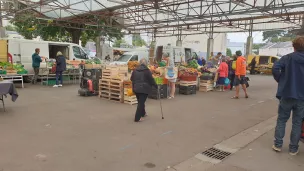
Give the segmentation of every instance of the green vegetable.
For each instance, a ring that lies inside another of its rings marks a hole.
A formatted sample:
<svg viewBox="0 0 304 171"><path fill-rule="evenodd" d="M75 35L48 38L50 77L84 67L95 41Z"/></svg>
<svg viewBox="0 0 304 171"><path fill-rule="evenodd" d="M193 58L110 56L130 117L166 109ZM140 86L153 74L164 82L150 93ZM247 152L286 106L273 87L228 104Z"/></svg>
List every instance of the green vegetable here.
<svg viewBox="0 0 304 171"><path fill-rule="evenodd" d="M188 62L188 68L192 68L197 69L199 65L198 64L196 60L192 60Z"/></svg>
<svg viewBox="0 0 304 171"><path fill-rule="evenodd" d="M159 62L159 67L165 67L166 65L166 63L162 61L163 62Z"/></svg>

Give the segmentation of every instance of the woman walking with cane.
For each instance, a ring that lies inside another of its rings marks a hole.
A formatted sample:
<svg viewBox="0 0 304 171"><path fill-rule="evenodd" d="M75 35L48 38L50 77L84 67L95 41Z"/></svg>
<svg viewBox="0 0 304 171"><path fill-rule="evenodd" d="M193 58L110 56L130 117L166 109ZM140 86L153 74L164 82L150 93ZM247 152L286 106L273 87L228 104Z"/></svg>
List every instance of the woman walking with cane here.
<svg viewBox="0 0 304 171"><path fill-rule="evenodd" d="M133 72L131 76L132 86L134 94L135 93L138 103L134 121L137 122L143 121L142 117L145 117L146 115L145 106L145 102L147 98L149 93L151 93L152 89L152 86L156 88L157 88L157 84L156 84L151 72L147 66L147 60L143 58L143 59L140 60L140 64Z"/></svg>

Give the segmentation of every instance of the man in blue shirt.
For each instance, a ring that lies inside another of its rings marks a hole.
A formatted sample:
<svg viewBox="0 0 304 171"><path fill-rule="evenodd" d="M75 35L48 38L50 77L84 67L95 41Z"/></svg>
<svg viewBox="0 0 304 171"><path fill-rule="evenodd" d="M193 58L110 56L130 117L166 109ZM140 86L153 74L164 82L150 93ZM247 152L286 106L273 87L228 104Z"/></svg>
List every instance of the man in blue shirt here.
<svg viewBox="0 0 304 171"><path fill-rule="evenodd" d="M275 130L275 138L273 147L272 147L274 151L280 152L283 144L283 140L285 132L286 123L290 117L292 110L292 129L290 137L289 153L292 155L298 154L299 150L299 143L301 136L301 127L304 115L304 37L302 36L296 38L292 43L294 48L294 52L286 55L282 57L279 61L274 64L272 72L274 78L278 83L278 87L276 97L280 100L278 112L277 124Z"/></svg>
<svg viewBox="0 0 304 171"><path fill-rule="evenodd" d="M35 52L32 56L32 66L34 70L34 75L32 80L32 84L36 84L39 73L40 64L44 58L45 57L41 57L39 56L40 50L41 49L37 48L36 47Z"/></svg>

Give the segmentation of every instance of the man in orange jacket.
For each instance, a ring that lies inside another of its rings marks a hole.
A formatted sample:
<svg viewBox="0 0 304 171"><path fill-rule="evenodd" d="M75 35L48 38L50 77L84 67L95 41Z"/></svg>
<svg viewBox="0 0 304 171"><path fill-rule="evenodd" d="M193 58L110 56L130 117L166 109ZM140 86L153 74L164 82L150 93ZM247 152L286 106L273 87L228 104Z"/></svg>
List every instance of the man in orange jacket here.
<svg viewBox="0 0 304 171"><path fill-rule="evenodd" d="M240 86L239 87L240 83L243 89L245 94L245 98L248 98L248 96L246 88L246 77L245 79L246 73L246 58L242 56L242 52L240 51L236 51L237 60L236 62L235 79L234 81L236 89L236 95L231 98L234 99L238 99L239 97L239 92Z"/></svg>

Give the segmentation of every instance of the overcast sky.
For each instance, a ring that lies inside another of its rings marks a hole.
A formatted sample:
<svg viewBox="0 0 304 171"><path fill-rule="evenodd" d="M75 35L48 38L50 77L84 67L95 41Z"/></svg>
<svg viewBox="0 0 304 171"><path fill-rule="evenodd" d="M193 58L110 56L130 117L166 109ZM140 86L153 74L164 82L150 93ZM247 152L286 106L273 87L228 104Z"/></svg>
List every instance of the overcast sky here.
<svg viewBox="0 0 304 171"><path fill-rule="evenodd" d="M227 39L230 39L231 42L246 42L247 38L249 34L247 33L228 33L227 35ZM254 43L264 43L263 40L262 32L253 32L253 39Z"/></svg>

